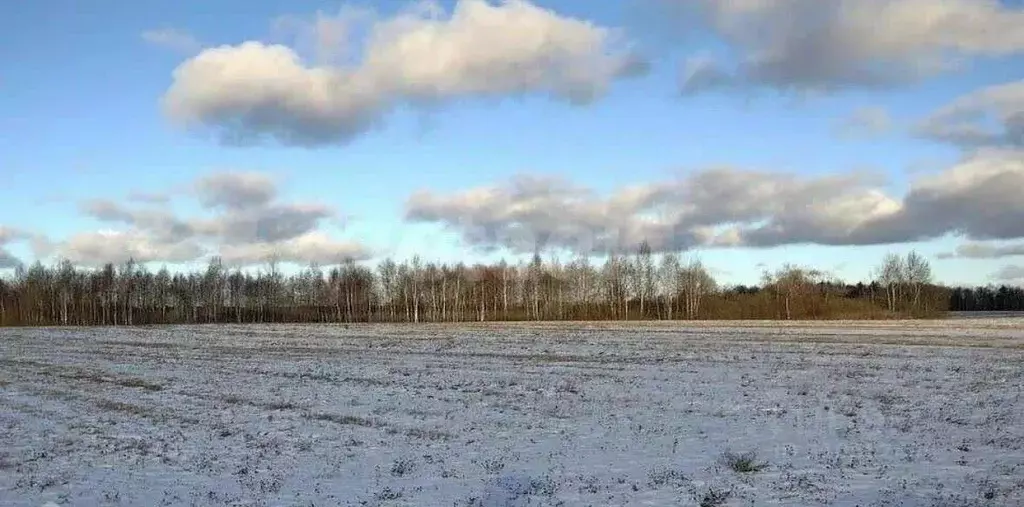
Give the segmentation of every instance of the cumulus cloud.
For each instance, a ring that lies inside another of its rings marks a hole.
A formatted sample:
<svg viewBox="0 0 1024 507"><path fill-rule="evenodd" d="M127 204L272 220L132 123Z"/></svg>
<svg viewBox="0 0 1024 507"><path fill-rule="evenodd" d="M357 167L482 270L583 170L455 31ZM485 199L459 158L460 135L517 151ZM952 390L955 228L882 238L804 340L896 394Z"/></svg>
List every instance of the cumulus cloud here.
<svg viewBox="0 0 1024 507"><path fill-rule="evenodd" d="M1012 283L1019 282L1024 282L1024 266L1014 265L1006 265L993 274L992 278L1000 281Z"/></svg>
<svg viewBox="0 0 1024 507"><path fill-rule="evenodd" d="M864 232L865 236L880 242L893 242L934 238L950 233L978 240L1004 240L1024 237L1024 199L1020 199L1020 189L1024 187L1024 150L1009 150L987 149L970 154L958 164L935 175L922 177L915 181L903 200L899 213L875 222Z"/></svg>
<svg viewBox="0 0 1024 507"><path fill-rule="evenodd" d="M218 131L223 142L234 144L254 143L270 138L287 145L315 145L348 140L364 132L380 121L384 105L380 92L366 76L340 69L306 67L297 54L285 46L248 42L236 46L223 46L206 50L182 64L174 72L174 82L163 98L164 112L174 121L187 126L208 126Z"/></svg>
<svg viewBox="0 0 1024 507"><path fill-rule="evenodd" d="M369 251L358 243L350 242L336 241L319 232L311 232L282 242L264 242L234 245L227 245L221 250L220 255L225 263L246 265L266 263L271 261L290 262L301 264L316 263L322 265L340 264L347 259L363 260L369 257Z"/></svg>
<svg viewBox="0 0 1024 507"><path fill-rule="evenodd" d="M117 264L132 259L138 262L149 262L154 261L170 263L178 263L196 260L204 254L204 250L194 241L164 242L143 231L118 231L109 230L104 231L76 234L58 245L59 254L73 263L85 266L100 266L109 262Z"/></svg>
<svg viewBox="0 0 1024 507"><path fill-rule="evenodd" d="M301 54L311 54L314 62L333 65L343 64L353 58L358 57L358 33L362 27L371 26L377 15L372 9L345 3L334 14L318 11L312 16L285 15L273 20L273 31L284 38L292 39L291 47Z"/></svg>
<svg viewBox="0 0 1024 507"><path fill-rule="evenodd" d="M557 180L520 177L506 184L444 196L422 191L408 200L406 218L413 222L438 222L460 233L467 243L485 247L504 247L519 251L550 247L599 252L631 249L646 239L655 250L680 250L699 246L770 245L800 242L841 243L859 226L876 217L897 211L899 204L864 185L871 179L858 175L806 179L790 174L715 168L678 180L630 187L604 198L587 189Z"/></svg>
<svg viewBox="0 0 1024 507"><path fill-rule="evenodd" d="M127 226L122 230L108 230L80 233L62 241L44 240L33 246L37 256L56 254L80 265L95 266L111 262L123 262L131 258L141 262L156 262L177 263L188 262L199 259L205 252L199 243L196 230L194 226L164 210L128 208L109 200L97 199L80 203L79 208L81 213L103 223Z"/></svg>
<svg viewBox="0 0 1024 507"><path fill-rule="evenodd" d="M0 225L0 246L18 239L21 239L26 235L18 229L11 227Z"/></svg>
<svg viewBox="0 0 1024 507"><path fill-rule="evenodd" d="M194 186L201 204L208 208L216 208L220 207L232 210L241 210L261 207L266 205L276 197L277 188L274 180L264 174L253 172L231 172L229 173L220 173L200 178Z"/></svg>
<svg viewBox="0 0 1024 507"><path fill-rule="evenodd" d="M885 107L867 106L855 110L847 117L839 121L835 127L836 133L842 137L851 138L867 138L882 135L888 132L892 126L893 121Z"/></svg>
<svg viewBox="0 0 1024 507"><path fill-rule="evenodd" d="M904 197L888 195L869 174L853 174L810 177L784 173L726 168L701 171L676 180L634 186L605 197L565 180L521 176L502 184L443 195L423 190L410 197L406 204L406 220L440 224L458 233L465 243L483 248L506 248L522 252L548 247L590 252L607 252L634 248L640 241L647 240L655 250L679 250L702 246L738 246L767 247L791 244L851 245L898 243L955 234L974 239L1007 239L1024 237L1024 200L1019 199L1019 189L1024 187L1024 158L1019 151L986 151L975 153L937 175L917 179Z"/></svg>
<svg viewBox="0 0 1024 507"><path fill-rule="evenodd" d="M22 240L28 237L25 233L20 230L10 227L0 225L0 269L5 269L14 268L22 265L21 260L16 257L4 248L10 243Z"/></svg>
<svg viewBox="0 0 1024 507"><path fill-rule="evenodd" d="M170 28L161 28L143 31L141 36L144 41L150 44L183 53L194 53L200 50L202 45L194 36L187 32L178 29Z"/></svg>
<svg viewBox="0 0 1024 507"><path fill-rule="evenodd" d="M0 248L0 269L6 269L15 268L22 265L22 261L9 252L4 249Z"/></svg>
<svg viewBox="0 0 1024 507"><path fill-rule="evenodd" d="M319 230L324 221L337 216L334 209L317 203L290 203L277 201L278 190L275 181L261 173L229 172L199 178L189 186L190 194L207 214L193 217L179 217L166 208L130 207L113 201L100 199L82 202L79 207L83 214L105 224L123 226L123 229L78 234L64 241L36 245L37 255L57 254L79 264L92 265L128 260L180 263L199 260L210 255L219 255L231 263L264 262L270 255L285 261L305 262L313 259L323 264L338 262L346 257L364 259L368 251L356 243L335 242Z"/></svg>
<svg viewBox="0 0 1024 507"><path fill-rule="evenodd" d="M682 78L683 92L694 93L726 87L766 87L783 90L830 91L852 88L881 88L909 82L961 67L971 57L1010 55L1024 51L1024 10L992 0L735 0L664 0L676 5L684 28L706 29L729 49L717 58L702 57L688 64Z"/></svg>
<svg viewBox="0 0 1024 507"><path fill-rule="evenodd" d="M974 92L960 98L940 109L924 120L919 127L919 132L926 137L939 141L951 143L968 148L975 148L985 146L1024 147L1024 80L992 86Z"/></svg>
<svg viewBox="0 0 1024 507"><path fill-rule="evenodd" d="M482 0L461 0L447 19L410 12L376 26L371 34L364 66L381 83L405 97L440 99L455 96L485 94L505 95L535 91L545 91L572 101L587 102L601 94L610 81L635 69L635 57L627 53L616 52L613 32L582 20L564 17L523 0L510 0L496 6Z"/></svg>
<svg viewBox="0 0 1024 507"><path fill-rule="evenodd" d="M129 208L110 200L104 199L94 199L80 203L79 209L82 214L102 222L120 224L147 231L164 243L176 243L194 236L197 232L196 226L178 218L168 211L157 209L143 209Z"/></svg>
<svg viewBox="0 0 1024 507"><path fill-rule="evenodd" d="M942 259L958 258L975 259L991 259L1015 256L1024 256L1024 243L1001 244L973 243L967 243L958 246L954 252L941 253L938 257Z"/></svg>
<svg viewBox="0 0 1024 507"><path fill-rule="evenodd" d="M371 22L361 55L355 63L309 63L290 47L253 41L206 49L174 70L172 83L163 98L163 108L169 119L186 126L210 127L227 143L253 143L272 140L289 145L317 145L346 142L383 122L385 115L398 104L435 103L470 96L506 96L542 92L573 103L588 103L603 94L613 80L645 71L645 63L628 49L615 31L578 19L565 17L522 0L508 0L496 5L486 0L459 0L450 14L421 4L390 19ZM349 30L320 30L333 35L325 40L332 44Z"/></svg>
<svg viewBox="0 0 1024 507"><path fill-rule="evenodd" d="M192 225L197 234L218 238L226 244L260 242L274 243L292 239L317 229L323 220L335 216L334 210L324 205L299 203L297 204L277 204L226 213L210 219L193 221Z"/></svg>
<svg viewBox="0 0 1024 507"><path fill-rule="evenodd" d="M101 221L112 222L120 222L128 224L134 224L137 218L136 213L123 207L112 200L104 199L95 199L82 202L79 205L79 210L86 215Z"/></svg>

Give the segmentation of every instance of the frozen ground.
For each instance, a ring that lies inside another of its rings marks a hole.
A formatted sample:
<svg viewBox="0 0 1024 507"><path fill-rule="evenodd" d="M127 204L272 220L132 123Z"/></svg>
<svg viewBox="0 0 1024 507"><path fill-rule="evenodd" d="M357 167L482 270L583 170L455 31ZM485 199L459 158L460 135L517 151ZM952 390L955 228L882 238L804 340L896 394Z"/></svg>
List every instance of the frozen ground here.
<svg viewBox="0 0 1024 507"><path fill-rule="evenodd" d="M768 323L467 325L463 326L351 326L176 327L133 329L0 329L0 505L359 505L494 506L681 505L1024 506L1024 319L985 319L945 322L772 324Z"/></svg>

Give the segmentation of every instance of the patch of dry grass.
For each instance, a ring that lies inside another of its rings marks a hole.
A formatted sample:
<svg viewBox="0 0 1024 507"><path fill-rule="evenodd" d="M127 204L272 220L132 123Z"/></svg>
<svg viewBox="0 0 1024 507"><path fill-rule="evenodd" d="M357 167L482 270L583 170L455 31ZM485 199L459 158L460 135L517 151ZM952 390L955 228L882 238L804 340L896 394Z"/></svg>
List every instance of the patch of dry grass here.
<svg viewBox="0 0 1024 507"><path fill-rule="evenodd" d="M325 421L343 425L350 425L366 427L381 427L385 425L378 420L357 416L345 414L340 414L320 412L310 412L303 415L309 420Z"/></svg>
<svg viewBox="0 0 1024 507"><path fill-rule="evenodd" d="M120 412L147 418L152 418L156 416L156 412L152 409L129 403L105 399L99 399L94 402L95 406L101 410L108 411Z"/></svg>

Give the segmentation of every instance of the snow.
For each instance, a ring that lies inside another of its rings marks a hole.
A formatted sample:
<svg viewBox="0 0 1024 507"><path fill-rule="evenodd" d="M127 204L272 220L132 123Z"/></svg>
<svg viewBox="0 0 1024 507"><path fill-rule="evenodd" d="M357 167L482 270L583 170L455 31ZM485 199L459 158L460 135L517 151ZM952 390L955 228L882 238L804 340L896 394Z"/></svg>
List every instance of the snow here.
<svg viewBox="0 0 1024 507"><path fill-rule="evenodd" d="M972 319L951 321L770 323L760 322L314 326L308 325L0 329L0 505L452 505L475 506L564 505L710 505L715 492L727 497L717 505L1001 505L1024 505L1024 319ZM741 473L728 464L730 453L749 455L762 469Z"/></svg>

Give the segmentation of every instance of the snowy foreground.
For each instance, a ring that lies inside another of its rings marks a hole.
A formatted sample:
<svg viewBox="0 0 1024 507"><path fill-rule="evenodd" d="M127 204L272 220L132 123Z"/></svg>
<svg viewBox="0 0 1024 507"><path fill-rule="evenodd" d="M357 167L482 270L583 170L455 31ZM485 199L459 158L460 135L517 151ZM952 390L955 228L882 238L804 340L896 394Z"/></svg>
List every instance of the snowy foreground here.
<svg viewBox="0 0 1024 507"><path fill-rule="evenodd" d="M941 322L877 323L528 324L475 326L227 326L126 329L0 329L0 505L423 505L427 506L614 505L1024 506L1024 319L983 319Z"/></svg>

